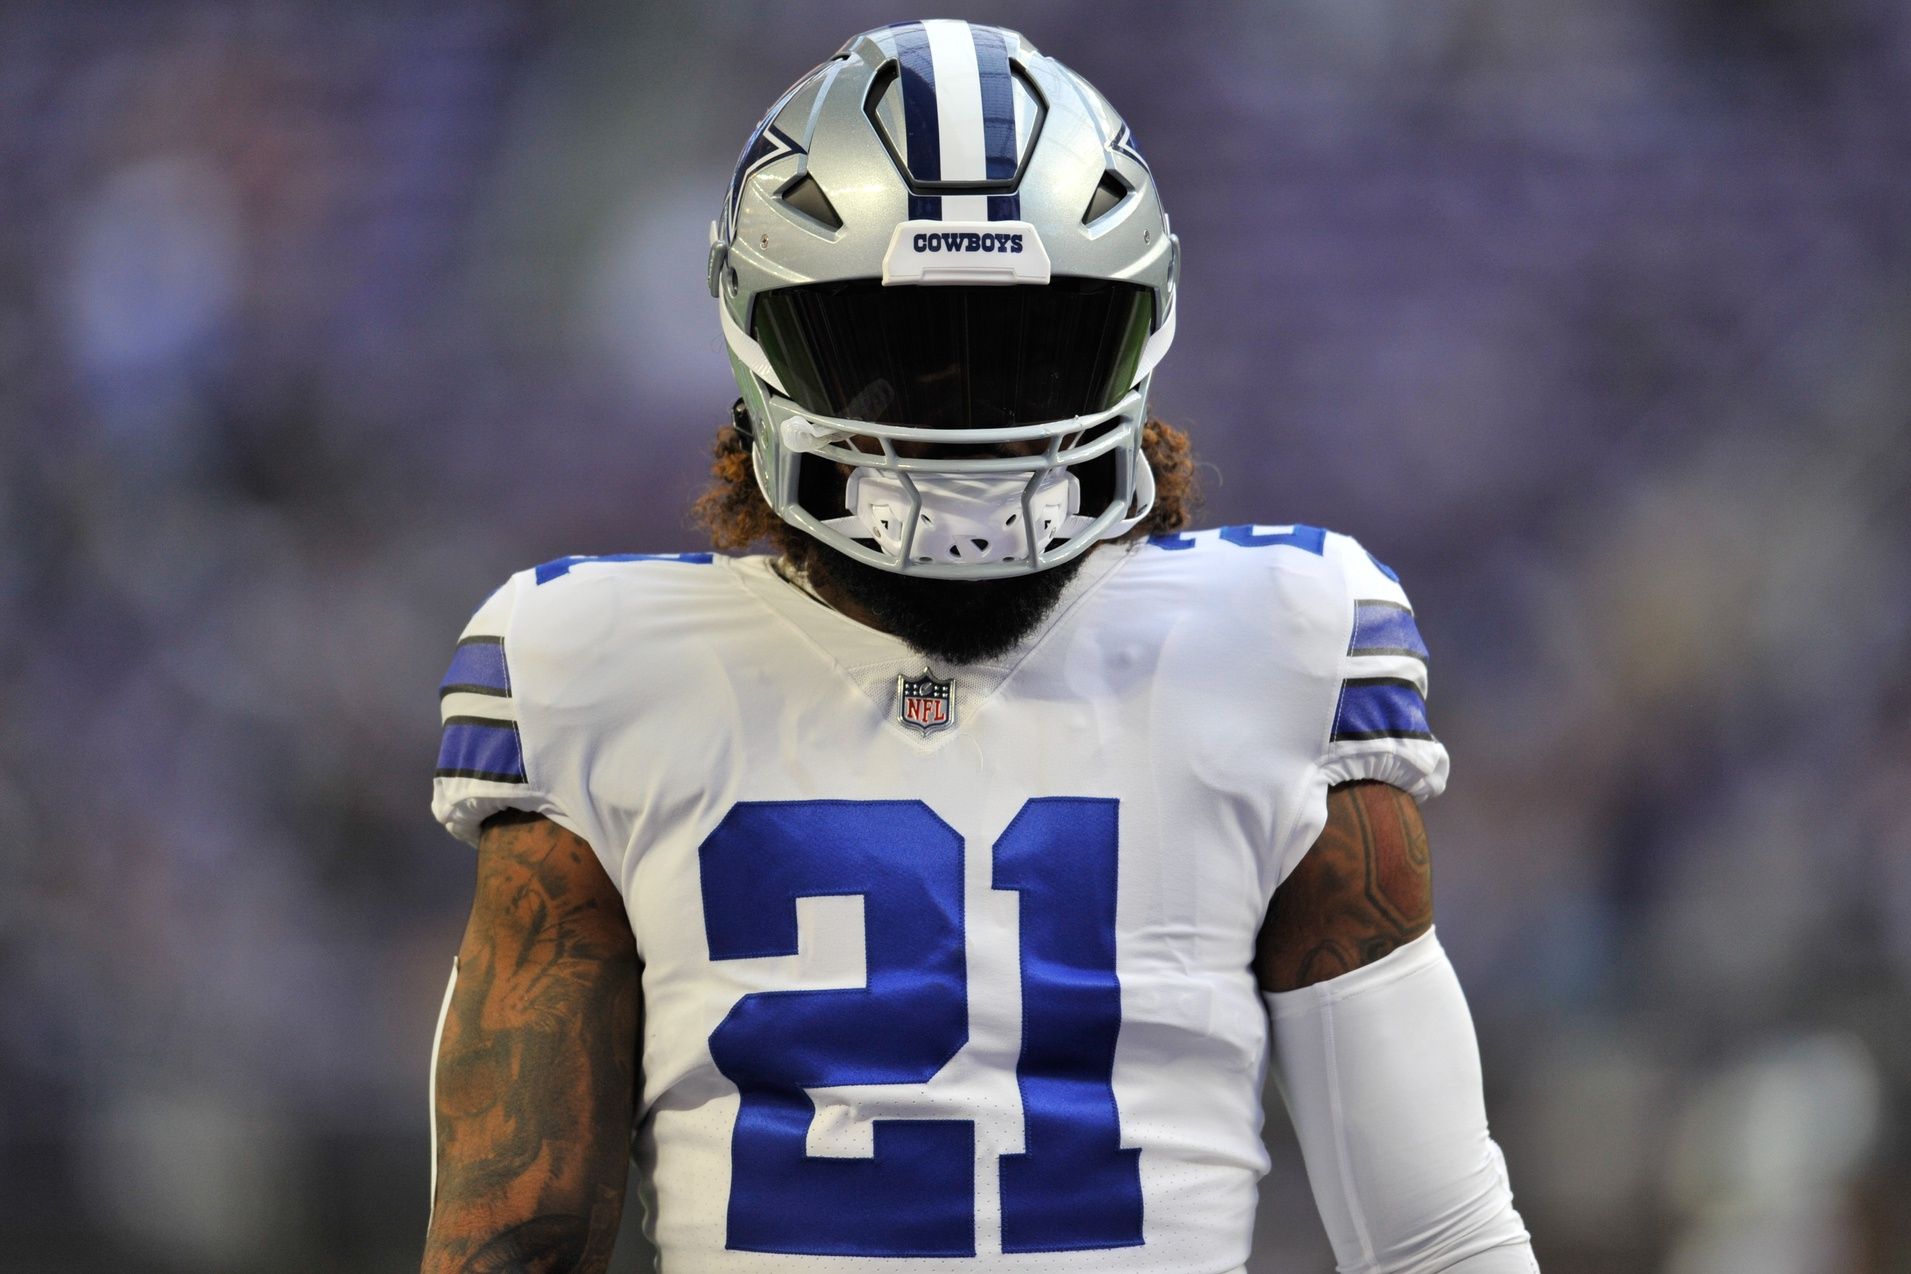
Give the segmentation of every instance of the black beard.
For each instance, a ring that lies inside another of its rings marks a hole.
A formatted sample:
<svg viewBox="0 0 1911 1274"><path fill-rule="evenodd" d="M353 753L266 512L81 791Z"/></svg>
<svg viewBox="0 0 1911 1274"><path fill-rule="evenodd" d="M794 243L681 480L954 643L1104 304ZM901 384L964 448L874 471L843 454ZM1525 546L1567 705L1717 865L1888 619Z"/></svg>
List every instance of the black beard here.
<svg viewBox="0 0 1911 1274"><path fill-rule="evenodd" d="M819 593L844 597L866 611L876 627L896 637L936 664L957 665L990 662L1012 651L1048 617L1088 554L1036 573L995 579L966 581L909 576L870 566L812 540L796 563Z"/></svg>

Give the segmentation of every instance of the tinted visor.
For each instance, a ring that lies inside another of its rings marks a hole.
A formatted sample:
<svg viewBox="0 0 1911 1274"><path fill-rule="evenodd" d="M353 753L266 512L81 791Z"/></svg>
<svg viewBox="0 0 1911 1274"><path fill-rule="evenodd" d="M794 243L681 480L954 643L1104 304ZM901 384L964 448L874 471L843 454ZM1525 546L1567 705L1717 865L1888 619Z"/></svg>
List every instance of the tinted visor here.
<svg viewBox="0 0 1911 1274"><path fill-rule="evenodd" d="M791 397L802 409L821 415L880 423L949 428L993 428L1056 421L1109 409L1131 388L1153 317L1151 290L1135 284L1059 277L1045 286L883 286L878 279L819 284L765 292L754 301L752 331Z"/></svg>

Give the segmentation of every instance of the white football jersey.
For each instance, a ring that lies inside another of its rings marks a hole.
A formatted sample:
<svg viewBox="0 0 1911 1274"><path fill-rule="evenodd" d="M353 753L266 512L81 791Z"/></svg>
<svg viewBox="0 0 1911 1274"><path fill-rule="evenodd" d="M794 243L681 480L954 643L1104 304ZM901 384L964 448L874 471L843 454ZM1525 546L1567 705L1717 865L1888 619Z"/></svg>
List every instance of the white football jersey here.
<svg viewBox="0 0 1911 1274"><path fill-rule="evenodd" d="M1249 965L1272 892L1322 830L1330 784L1375 778L1427 798L1444 786L1447 758L1425 721L1425 652L1397 579L1351 539L1312 527L1238 526L1094 550L1040 631L992 666L931 667L898 640L850 620L782 578L767 558L700 554L564 559L515 576L475 615L447 674L434 814L472 844L485 817L508 807L543 813L589 842L624 898L643 964L642 1090L638 1143L648 1230L668 1271L1137 1271L1220 1274L1248 1259L1257 1180L1267 1166L1259 1134L1268 1026Z"/></svg>

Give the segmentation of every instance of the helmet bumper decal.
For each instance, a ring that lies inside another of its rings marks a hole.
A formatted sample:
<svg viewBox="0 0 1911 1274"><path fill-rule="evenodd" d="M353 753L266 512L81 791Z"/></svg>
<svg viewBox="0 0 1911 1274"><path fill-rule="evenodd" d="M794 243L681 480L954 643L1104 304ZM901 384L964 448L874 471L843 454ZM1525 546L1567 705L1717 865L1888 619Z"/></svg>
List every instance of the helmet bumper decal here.
<svg viewBox="0 0 1911 1274"><path fill-rule="evenodd" d="M1022 221L966 222L914 220L897 224L884 257L882 278L885 285L912 284L1047 284L1051 278L1051 263L1035 225Z"/></svg>

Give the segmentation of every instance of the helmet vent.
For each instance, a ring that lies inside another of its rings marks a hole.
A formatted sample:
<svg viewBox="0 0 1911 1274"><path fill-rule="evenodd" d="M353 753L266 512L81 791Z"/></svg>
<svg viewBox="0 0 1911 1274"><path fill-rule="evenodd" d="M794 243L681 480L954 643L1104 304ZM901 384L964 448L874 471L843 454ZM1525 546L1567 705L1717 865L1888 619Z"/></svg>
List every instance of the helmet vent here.
<svg viewBox="0 0 1911 1274"><path fill-rule="evenodd" d="M803 172L778 193L785 204L832 231L842 229L842 220L820 186L808 172Z"/></svg>
<svg viewBox="0 0 1911 1274"><path fill-rule="evenodd" d="M1094 223L1118 207L1131 191L1113 171L1106 171L1102 176L1082 218L1082 224L1087 225Z"/></svg>

